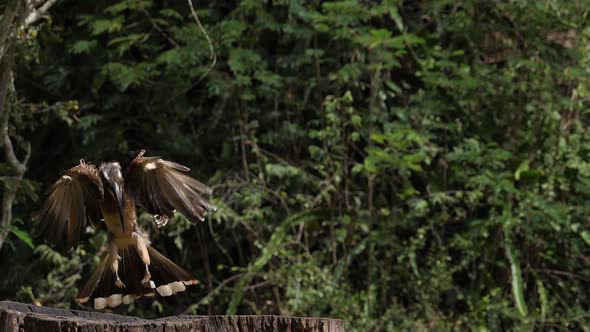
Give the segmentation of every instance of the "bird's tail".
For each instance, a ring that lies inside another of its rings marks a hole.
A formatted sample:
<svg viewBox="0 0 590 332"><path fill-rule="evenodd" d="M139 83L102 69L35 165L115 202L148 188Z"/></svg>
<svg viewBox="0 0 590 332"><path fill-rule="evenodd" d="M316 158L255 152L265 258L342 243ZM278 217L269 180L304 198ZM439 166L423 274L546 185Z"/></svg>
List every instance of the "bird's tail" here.
<svg viewBox="0 0 590 332"><path fill-rule="evenodd" d="M198 280L146 243L139 245L134 241L129 240L122 245L116 239L110 244L112 248L80 292L77 300L80 304L93 300L94 309L103 309L107 307L115 307L121 304L128 304L143 296L154 296L156 293L161 296L169 296L186 290L186 286L197 284Z"/></svg>

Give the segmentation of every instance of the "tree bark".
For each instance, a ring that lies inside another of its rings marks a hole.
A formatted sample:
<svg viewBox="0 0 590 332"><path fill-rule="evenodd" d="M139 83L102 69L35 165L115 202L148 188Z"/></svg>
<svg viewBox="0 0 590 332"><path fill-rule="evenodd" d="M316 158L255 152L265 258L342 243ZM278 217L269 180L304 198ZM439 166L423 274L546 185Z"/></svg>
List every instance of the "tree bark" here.
<svg viewBox="0 0 590 332"><path fill-rule="evenodd" d="M12 102L11 97L15 97L12 67L14 63L16 36L19 29L34 23L44 16L57 0L43 0L39 1L27 0L9 0L6 4L0 23L0 146L4 151L5 160L11 169L12 175L5 180L0 213L0 251L9 232L9 227L12 222L12 206L26 170L31 150L27 141L25 145L26 153L22 161L17 158L13 144L8 132Z"/></svg>
<svg viewBox="0 0 590 332"><path fill-rule="evenodd" d="M0 250L8 233L8 227L12 220L12 205L15 198L18 186L26 169L26 167L16 159L12 143L8 134L8 123L10 115L11 104L10 97L10 87L12 84L12 68L14 56L13 42L9 40L3 50L4 55L0 60L0 146L3 148L6 161L12 171L12 176L5 180L1 206L0 219ZM3 22L3 24L9 24L12 22ZM1 27L0 30L5 30Z"/></svg>
<svg viewBox="0 0 590 332"><path fill-rule="evenodd" d="M268 332L272 331L289 332L343 332L344 328L341 320L326 318L309 318L266 315L254 316L247 315L241 316L195 316L183 315L150 320L136 317L94 312L49 308L7 301L1 301L0 306L0 330L5 331L47 332L58 331L77 331L81 332L92 331L134 331L138 332L149 331L164 332L168 331L181 332L189 331L200 332L224 332L235 331L246 332L255 331Z"/></svg>

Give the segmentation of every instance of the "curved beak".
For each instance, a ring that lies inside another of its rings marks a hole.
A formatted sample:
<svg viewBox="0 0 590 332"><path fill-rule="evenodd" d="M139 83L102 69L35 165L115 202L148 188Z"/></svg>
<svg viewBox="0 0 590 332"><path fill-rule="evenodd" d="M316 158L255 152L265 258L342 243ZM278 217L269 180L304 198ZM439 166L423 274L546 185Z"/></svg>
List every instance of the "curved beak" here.
<svg viewBox="0 0 590 332"><path fill-rule="evenodd" d="M123 194L122 189L119 184L115 183L113 183L111 188L115 196L116 201L119 208L119 212L121 216L121 219L123 231L125 230L125 224L123 220L123 211L124 205Z"/></svg>
<svg viewBox="0 0 590 332"><path fill-rule="evenodd" d="M113 186L114 194L120 209L122 210L124 205L122 194L122 190L119 184L115 183Z"/></svg>

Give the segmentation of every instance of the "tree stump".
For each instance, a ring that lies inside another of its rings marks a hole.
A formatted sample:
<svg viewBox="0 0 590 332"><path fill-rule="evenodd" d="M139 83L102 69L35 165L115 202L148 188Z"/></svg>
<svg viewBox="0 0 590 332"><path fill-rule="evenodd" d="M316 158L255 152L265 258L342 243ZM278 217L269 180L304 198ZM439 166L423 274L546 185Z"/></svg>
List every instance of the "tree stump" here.
<svg viewBox="0 0 590 332"><path fill-rule="evenodd" d="M8 301L0 301L0 331L24 331L28 332L75 331L83 332L114 331L131 331L135 332L152 331L163 332L167 331L182 332L188 331L201 332L223 332L236 331L245 332L256 331L307 332L344 332L342 321L337 319L323 318L311 318L276 316L272 315L200 316L183 315L156 319L144 319L136 317L94 312L43 307Z"/></svg>

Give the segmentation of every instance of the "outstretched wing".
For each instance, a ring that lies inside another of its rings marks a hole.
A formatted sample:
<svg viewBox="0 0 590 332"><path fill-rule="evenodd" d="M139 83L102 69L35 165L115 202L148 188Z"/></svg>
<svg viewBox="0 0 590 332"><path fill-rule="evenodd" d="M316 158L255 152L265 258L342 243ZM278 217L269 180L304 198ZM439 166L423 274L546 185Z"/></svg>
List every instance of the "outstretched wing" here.
<svg viewBox="0 0 590 332"><path fill-rule="evenodd" d="M61 249L68 250L72 248L77 248L80 241L80 236L86 224L87 219L95 228L102 217L99 204L104 194L101 180L95 167L81 160L79 165L65 171L57 182L53 184L49 190L42 208L35 217L38 221L38 231L48 243Z"/></svg>
<svg viewBox="0 0 590 332"><path fill-rule="evenodd" d="M134 158L128 168L126 176L126 190L135 199L137 204L145 209L150 213L161 218L157 226L163 226L176 210L193 222L203 221L208 211L215 211L216 207L208 202L203 196L211 193L212 189L192 178L186 174L190 169L182 165L156 157L142 157L146 151L142 150L139 155Z"/></svg>

